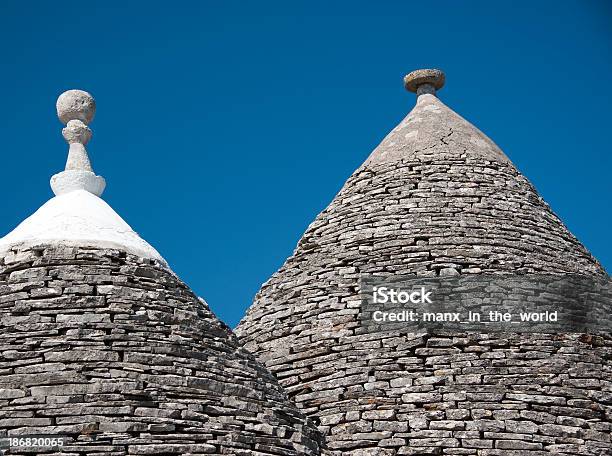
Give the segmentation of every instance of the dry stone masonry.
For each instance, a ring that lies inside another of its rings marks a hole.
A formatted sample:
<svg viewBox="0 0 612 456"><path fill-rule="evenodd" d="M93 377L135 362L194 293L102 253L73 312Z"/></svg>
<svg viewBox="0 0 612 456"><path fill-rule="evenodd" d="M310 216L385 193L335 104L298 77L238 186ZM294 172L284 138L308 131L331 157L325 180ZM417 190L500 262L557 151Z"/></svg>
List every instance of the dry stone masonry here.
<svg viewBox="0 0 612 456"><path fill-rule="evenodd" d="M438 70L421 70L406 76L406 88L418 94L417 104L410 114L391 132L347 182L329 206L309 226L291 257L263 286L236 332L244 345L274 373L296 404L319 425L331 455L430 455L539 456L554 454L612 456L612 337L608 334L542 334L412 333L399 331L368 333L360 323L359 279L361 274L437 277L477 274L580 274L607 279L608 275L537 194L536 190L492 141L435 97L445 78Z"/></svg>
<svg viewBox="0 0 612 456"><path fill-rule="evenodd" d="M0 241L0 441L3 454L47 454L70 456L186 455L207 454L246 456L319 456L472 455L481 456L612 455L612 338L609 333L491 334L441 331L368 330L361 323L360 279L365 275L431 277L570 273L609 281L607 273L567 229L498 147L478 130L440 102L435 93L444 85L444 74L437 70L420 70L407 76L405 86L418 95L416 106L351 177L327 209L310 226L291 257L263 287L237 330L240 341L170 269L165 259L100 198L107 181L94 173L86 148L96 104L86 91L67 91L56 104L69 150L66 169L51 178L55 196ZM7 438L19 441L38 436L61 438L63 446L6 446Z"/></svg>
<svg viewBox="0 0 612 456"><path fill-rule="evenodd" d="M318 455L318 432L287 399L285 393L271 374L245 350L241 349L231 331L213 315L204 301L199 299L166 268L151 260L144 260L117 250L39 246L35 249L13 251L0 262L0 436L49 435L65 438L62 455L136 455L205 454L266 455ZM9 454L23 454L13 449Z"/></svg>

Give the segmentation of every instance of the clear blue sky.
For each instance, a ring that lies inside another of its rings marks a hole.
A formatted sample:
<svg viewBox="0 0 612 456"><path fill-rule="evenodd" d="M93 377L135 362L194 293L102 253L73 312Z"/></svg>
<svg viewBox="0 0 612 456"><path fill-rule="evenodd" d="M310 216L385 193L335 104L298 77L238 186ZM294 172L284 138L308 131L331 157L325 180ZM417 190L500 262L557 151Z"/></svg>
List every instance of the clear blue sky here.
<svg viewBox="0 0 612 456"><path fill-rule="evenodd" d="M181 278L208 301L214 311L232 327L238 322L261 284L282 264L309 223L329 202L355 168L414 105L414 96L404 91L401 77L413 69L434 66L447 72L447 85L440 93L441 99L495 140L573 232L608 269L612 271L610 133L612 97L612 9L609 2L585 1L474 2L342 1L179 1L29 2L4 0L0 6L1 85L1 132L0 190L3 196L0 230L4 235L50 197L49 177L63 168L67 152L55 112L55 98L66 89L81 88L94 94L98 107L89 149L96 172L108 180L104 197L131 226L160 251Z"/></svg>

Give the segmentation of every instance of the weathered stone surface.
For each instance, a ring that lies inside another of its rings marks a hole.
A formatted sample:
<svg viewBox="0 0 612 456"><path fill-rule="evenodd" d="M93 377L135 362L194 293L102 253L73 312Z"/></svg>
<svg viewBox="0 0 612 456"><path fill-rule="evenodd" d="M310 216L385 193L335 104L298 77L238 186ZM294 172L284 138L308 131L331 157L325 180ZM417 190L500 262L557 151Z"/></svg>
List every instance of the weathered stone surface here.
<svg viewBox="0 0 612 456"><path fill-rule="evenodd" d="M284 265L263 285L237 331L242 343L273 371L299 407L318 422L334 455L382 454L381 446L391 455L460 455L538 456L563 450L572 455L612 455L607 425L612 419L610 396L612 389L612 337L571 334L511 334L495 335L454 333L424 334L389 332L369 334L360 326L359 274L391 274L429 277L474 274L574 273L608 277L599 264L567 229L505 155L491 140L434 97L436 73L421 72L409 77L410 89L420 94L416 107L386 138L351 177L328 207L313 221ZM429 85L425 91L412 85L420 81ZM407 431L392 424L408 423Z"/></svg>
<svg viewBox="0 0 612 456"><path fill-rule="evenodd" d="M9 263L0 258L0 399L0 436L53 435L66 438L62 456L207 454L272 455L321 455L321 437L315 426L288 401L285 393L271 373L250 354L240 347L230 330L215 317L204 301L200 300L164 266L117 251L86 248L41 247L35 250L14 250ZM10 454L33 454L32 450L12 448Z"/></svg>

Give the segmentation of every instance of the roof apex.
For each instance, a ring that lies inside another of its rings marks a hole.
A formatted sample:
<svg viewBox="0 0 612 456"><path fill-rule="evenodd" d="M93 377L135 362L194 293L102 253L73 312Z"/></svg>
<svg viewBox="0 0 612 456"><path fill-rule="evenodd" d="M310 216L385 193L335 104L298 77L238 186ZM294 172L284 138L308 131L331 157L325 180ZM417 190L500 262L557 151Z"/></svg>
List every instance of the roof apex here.
<svg viewBox="0 0 612 456"><path fill-rule="evenodd" d="M38 245L52 245L106 248L115 248L139 257L156 260L163 266L168 267L167 263L156 250L139 236L106 202L86 190L80 189L54 197L48 201L4 238L0 239L0 256L15 248L34 247Z"/></svg>
<svg viewBox="0 0 612 456"><path fill-rule="evenodd" d="M94 174L86 147L93 134L87 125L93 120L95 113L95 100L89 93L81 90L69 90L59 96L56 106L59 119L66 127L61 131L69 147L65 170L51 177L51 187L56 196L48 201L10 233L0 240L0 256L13 248L30 247L43 244L76 246L81 247L112 247L145 258L155 260L167 268L166 262L157 251L141 238L109 205L99 198L106 187L105 178Z"/></svg>
<svg viewBox="0 0 612 456"><path fill-rule="evenodd" d="M477 128L447 106L432 93L423 93L418 96L415 107L411 111L383 140L370 155L364 164L365 166L388 162L395 162L407 159L416 154L425 154L429 151L438 153L442 152L457 156L469 151L470 155L484 160L502 162L510 165L511 162L501 149L488 137Z"/></svg>

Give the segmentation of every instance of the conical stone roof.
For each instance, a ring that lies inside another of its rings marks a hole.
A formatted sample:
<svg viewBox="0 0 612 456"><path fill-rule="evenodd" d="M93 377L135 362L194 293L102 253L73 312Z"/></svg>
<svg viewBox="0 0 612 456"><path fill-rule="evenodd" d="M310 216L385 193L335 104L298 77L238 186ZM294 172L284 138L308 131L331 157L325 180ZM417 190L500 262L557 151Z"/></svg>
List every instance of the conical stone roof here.
<svg viewBox="0 0 612 456"><path fill-rule="evenodd" d="M365 332L360 325L361 299L358 280L362 274L389 274L427 277L496 274L574 273L608 277L600 265L568 230L522 174L490 139L440 101L435 92L444 84L442 72L422 69L406 77L407 88L418 93L417 105L354 172L328 207L312 222L283 266L263 285L237 331L242 343L270 368L302 410L319 422L329 448L339 455L541 455L559 452L575 454L610 454L612 339L593 338L572 334L555 335L451 333Z"/></svg>
<svg viewBox="0 0 612 456"><path fill-rule="evenodd" d="M59 98L58 113L67 126L63 133L71 146L66 170L52 178L52 186L57 195L0 243L0 434L0 454L14 438L9 454L51 454L71 456L172 455L218 454L237 455L320 455L320 436L313 424L289 401L274 376L240 345L230 329L217 319L206 304L175 276L161 256L141 238L99 197L106 182L92 171L84 145L90 134L84 122L93 118L93 98L82 91L71 91ZM27 438L48 436L43 446L26 444Z"/></svg>

